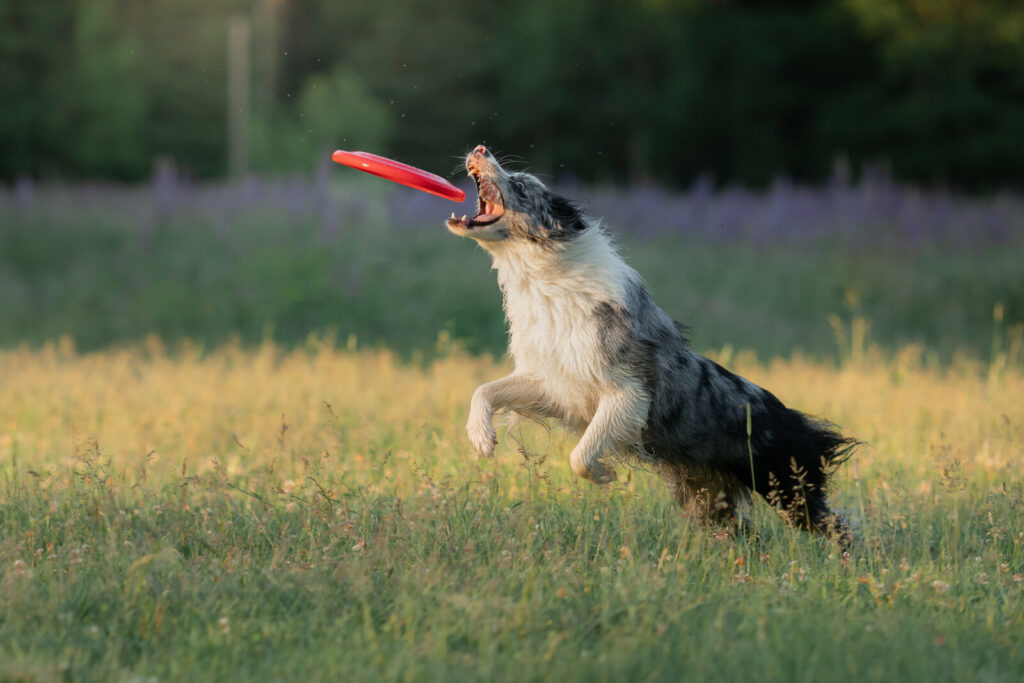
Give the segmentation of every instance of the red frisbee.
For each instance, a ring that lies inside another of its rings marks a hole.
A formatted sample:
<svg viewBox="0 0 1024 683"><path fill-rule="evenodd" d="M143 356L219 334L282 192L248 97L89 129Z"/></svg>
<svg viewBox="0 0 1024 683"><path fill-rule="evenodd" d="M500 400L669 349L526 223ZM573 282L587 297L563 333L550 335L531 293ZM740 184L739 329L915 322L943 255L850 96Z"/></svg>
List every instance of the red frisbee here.
<svg viewBox="0 0 1024 683"><path fill-rule="evenodd" d="M465 200L465 192L440 176L400 162L366 152L337 150L332 155L332 161L385 178L389 180L458 202Z"/></svg>

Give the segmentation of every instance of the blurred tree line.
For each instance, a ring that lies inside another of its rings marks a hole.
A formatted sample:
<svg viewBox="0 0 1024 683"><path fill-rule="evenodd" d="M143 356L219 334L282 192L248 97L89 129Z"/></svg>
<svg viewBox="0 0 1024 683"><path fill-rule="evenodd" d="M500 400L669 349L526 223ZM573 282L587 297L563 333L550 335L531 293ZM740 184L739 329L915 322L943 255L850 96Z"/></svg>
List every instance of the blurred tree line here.
<svg viewBox="0 0 1024 683"><path fill-rule="evenodd" d="M250 169L261 173L307 170L330 148L366 149L447 173L461 153L480 141L525 159L535 171L606 181L647 180L682 186L707 173L717 181L762 185L781 172L804 182L826 178L839 157L856 170L866 163L885 163L898 178L975 189L1024 184L1024 5L1017 0L451 0L0 0L0 180L26 173L41 177L138 179L148 176L156 158L168 158L194 177L221 177L227 168L227 25L233 16L251 21Z"/></svg>

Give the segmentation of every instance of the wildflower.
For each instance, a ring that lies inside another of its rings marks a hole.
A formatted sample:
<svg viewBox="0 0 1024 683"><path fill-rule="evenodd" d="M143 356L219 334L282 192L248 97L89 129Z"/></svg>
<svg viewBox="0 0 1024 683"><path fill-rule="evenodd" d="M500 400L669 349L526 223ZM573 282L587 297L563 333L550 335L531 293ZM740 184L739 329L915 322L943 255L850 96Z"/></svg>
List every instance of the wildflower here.
<svg viewBox="0 0 1024 683"><path fill-rule="evenodd" d="M24 560L19 559L15 561L13 566L15 575L19 576L23 575L27 573L27 565Z"/></svg>
<svg viewBox="0 0 1024 683"><path fill-rule="evenodd" d="M1015 573L1012 578L1015 582L1020 583L1024 580L1024 574L1020 573Z"/></svg>
<svg viewBox="0 0 1024 683"><path fill-rule="evenodd" d="M983 586L988 584L989 575L985 572L979 573L977 578L979 585Z"/></svg>
<svg viewBox="0 0 1024 683"><path fill-rule="evenodd" d="M218 619L218 625L223 633L226 634L230 633L230 622L228 617L223 616Z"/></svg>
<svg viewBox="0 0 1024 683"><path fill-rule="evenodd" d="M936 592L943 593L949 590L950 586L949 584L937 579L932 582L932 587Z"/></svg>
<svg viewBox="0 0 1024 683"><path fill-rule="evenodd" d="M841 556L840 563L843 566L847 566L851 556L848 551L844 551Z"/></svg>
<svg viewBox="0 0 1024 683"><path fill-rule="evenodd" d="M900 570L905 572L910 570L910 566L907 558L902 558L899 565Z"/></svg>
<svg viewBox="0 0 1024 683"><path fill-rule="evenodd" d="M621 546L618 551L620 558L625 559L630 559L632 556L631 550L626 546Z"/></svg>
<svg viewBox="0 0 1024 683"><path fill-rule="evenodd" d="M295 482L292 479L286 480L282 483L282 489L285 494L290 494L293 490L295 486Z"/></svg>
<svg viewBox="0 0 1024 683"><path fill-rule="evenodd" d="M771 558L770 554L766 553L765 553L760 556L760 561L765 564L767 564L770 562Z"/></svg>
<svg viewBox="0 0 1024 683"><path fill-rule="evenodd" d="M568 590L563 587L558 588L555 593L557 598L561 599L565 599L568 594Z"/></svg>

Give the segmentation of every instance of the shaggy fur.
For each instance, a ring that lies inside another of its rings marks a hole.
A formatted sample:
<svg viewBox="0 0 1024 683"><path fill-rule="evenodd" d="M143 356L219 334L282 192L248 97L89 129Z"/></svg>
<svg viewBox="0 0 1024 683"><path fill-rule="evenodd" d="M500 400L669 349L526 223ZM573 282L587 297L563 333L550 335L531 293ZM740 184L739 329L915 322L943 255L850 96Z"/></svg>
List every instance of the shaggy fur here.
<svg viewBox="0 0 1024 683"><path fill-rule="evenodd" d="M832 426L784 406L773 394L692 351L680 327L653 302L640 276L623 261L602 229L571 202L555 194L533 175L508 171L481 144L468 155L465 166L478 185L479 214L446 222L451 233L475 239L493 257L510 331L509 351L516 369L506 377L480 386L473 395L467 430L472 445L484 456L492 456L497 438L492 422L495 411L510 410L523 416L556 418L583 435L569 457L573 473L599 484L615 480L614 458L644 461L664 475L678 504L709 519L730 519L752 491L765 497L789 522L811 531L845 533L845 526L826 504L827 477L857 443L840 435Z"/></svg>

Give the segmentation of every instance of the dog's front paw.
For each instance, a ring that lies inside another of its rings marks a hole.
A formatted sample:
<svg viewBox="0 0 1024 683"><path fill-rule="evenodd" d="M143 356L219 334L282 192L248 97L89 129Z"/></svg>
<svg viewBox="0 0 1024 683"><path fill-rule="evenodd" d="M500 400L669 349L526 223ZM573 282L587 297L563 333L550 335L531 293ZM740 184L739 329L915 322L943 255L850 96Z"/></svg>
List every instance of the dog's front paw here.
<svg viewBox="0 0 1024 683"><path fill-rule="evenodd" d="M607 484L617 480L617 473L613 468L597 459L589 459L585 458L577 452L573 452L570 458L570 465L574 474L597 484Z"/></svg>
<svg viewBox="0 0 1024 683"><path fill-rule="evenodd" d="M494 456L494 452L497 441L497 436L492 424L488 421L481 419L471 419L466 426L468 436L475 449L482 455L489 458Z"/></svg>
<svg viewBox="0 0 1024 683"><path fill-rule="evenodd" d="M590 470L588 478L593 482L600 485L608 484L617 480L617 473L615 469L601 462L597 462Z"/></svg>

